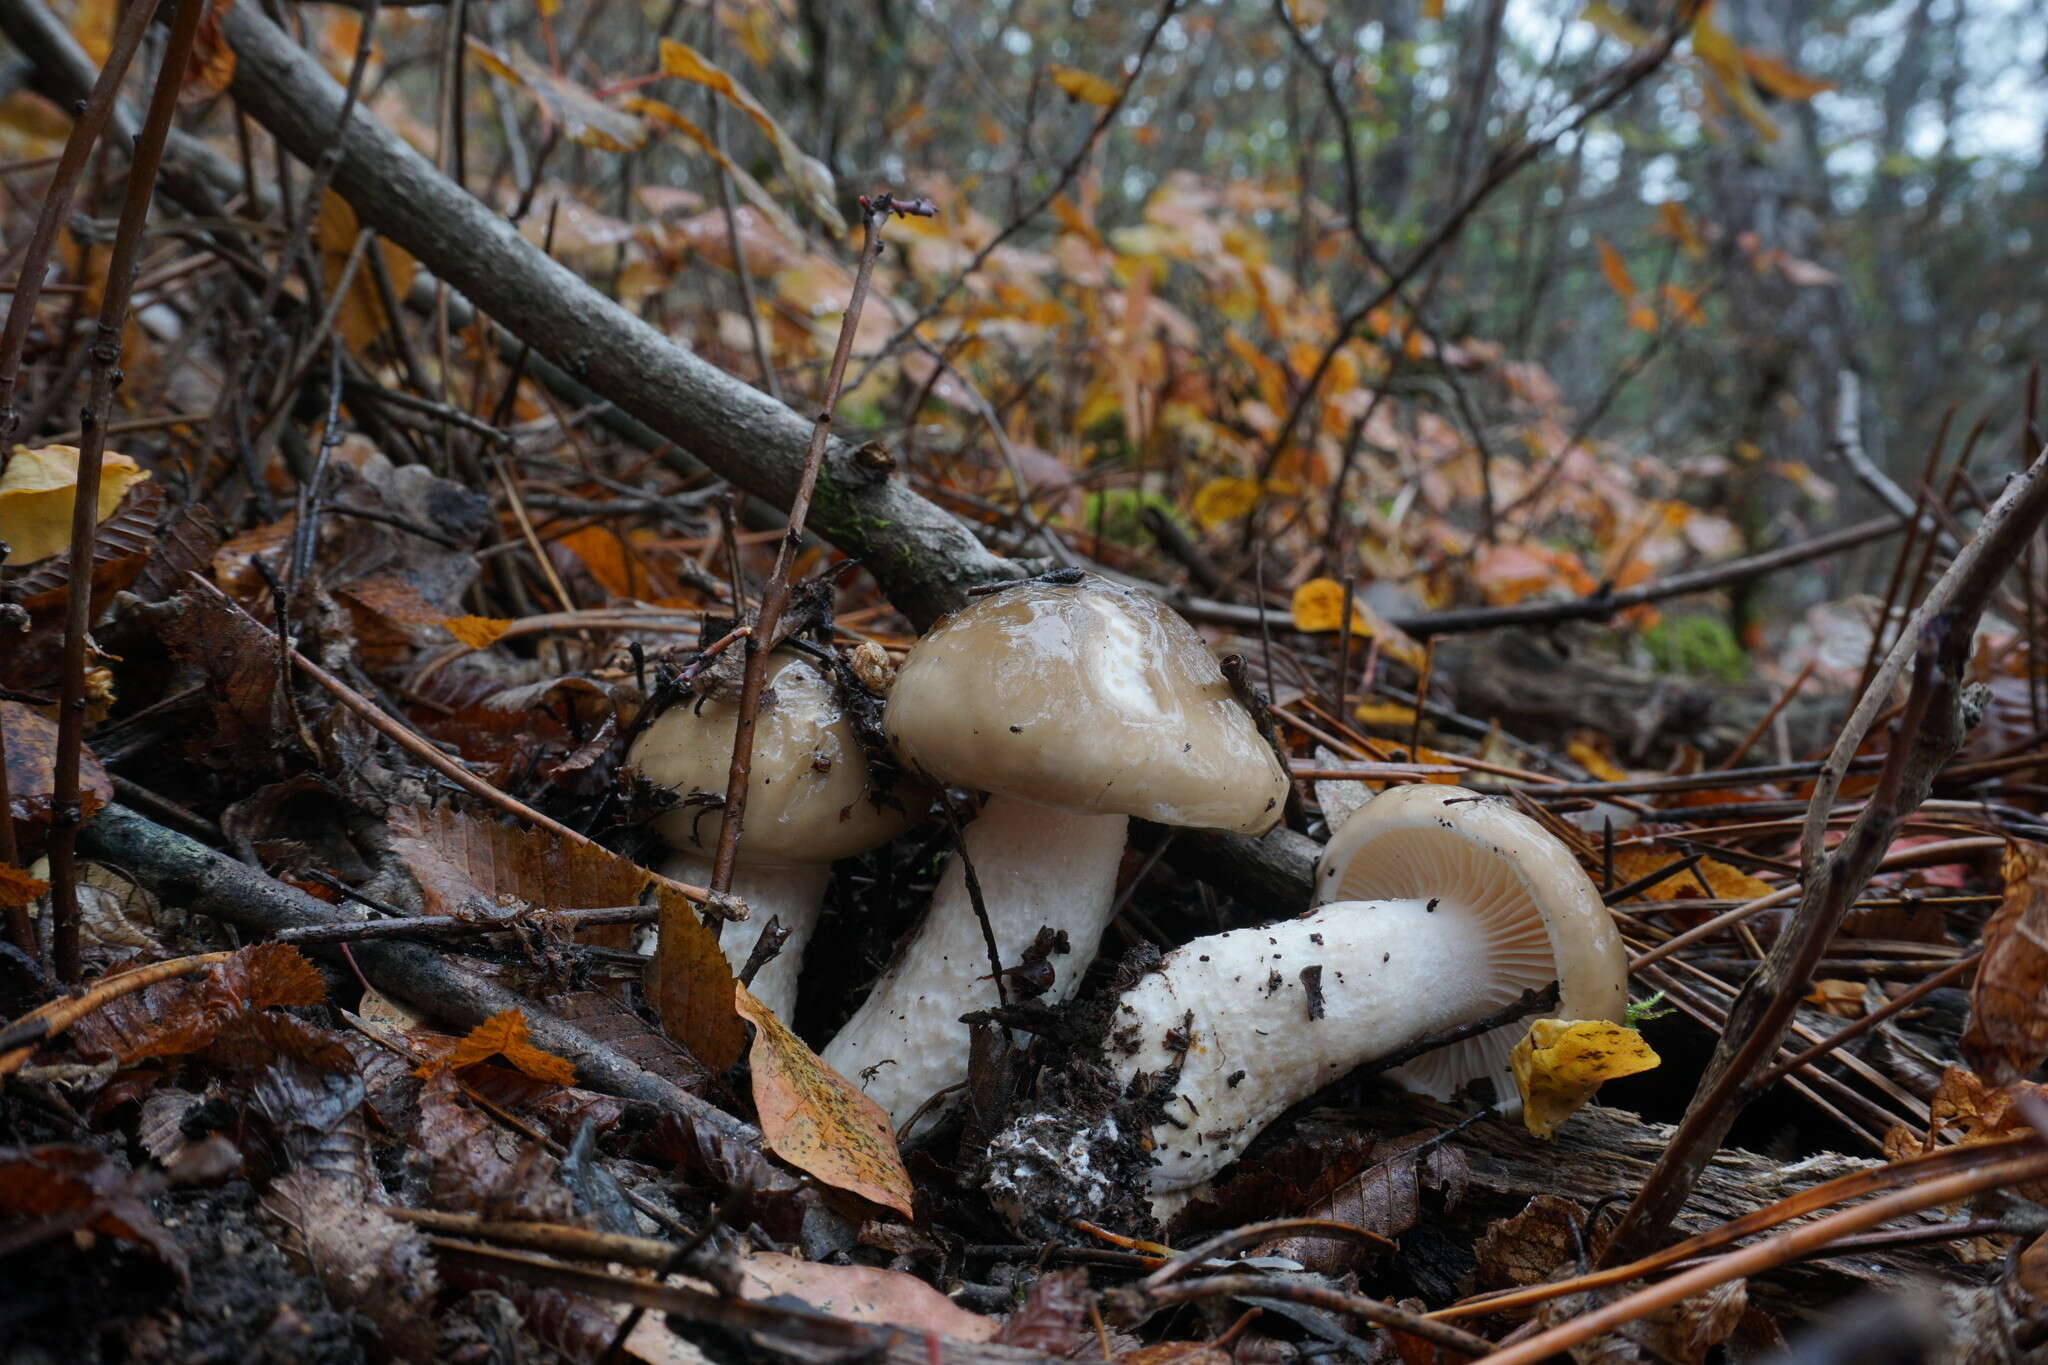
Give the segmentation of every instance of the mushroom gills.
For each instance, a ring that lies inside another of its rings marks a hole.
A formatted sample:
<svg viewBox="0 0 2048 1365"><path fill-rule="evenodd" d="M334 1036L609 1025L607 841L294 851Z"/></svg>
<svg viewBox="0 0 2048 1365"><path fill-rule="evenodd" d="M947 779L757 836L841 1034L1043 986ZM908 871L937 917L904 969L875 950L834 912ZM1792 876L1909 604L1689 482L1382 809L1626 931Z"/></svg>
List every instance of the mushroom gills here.
<svg viewBox="0 0 2048 1365"><path fill-rule="evenodd" d="M1182 1065L1175 1092L1153 1134L1152 1190L1160 1194L1197 1185L1237 1158L1247 1143L1282 1111L1350 1070L1433 1033L1483 1018L1516 995L1502 980L1485 925L1451 901L1421 898L1331 903L1300 919L1197 939L1166 957L1160 968L1124 992L1110 1027L1108 1054L1120 1081Z"/></svg>

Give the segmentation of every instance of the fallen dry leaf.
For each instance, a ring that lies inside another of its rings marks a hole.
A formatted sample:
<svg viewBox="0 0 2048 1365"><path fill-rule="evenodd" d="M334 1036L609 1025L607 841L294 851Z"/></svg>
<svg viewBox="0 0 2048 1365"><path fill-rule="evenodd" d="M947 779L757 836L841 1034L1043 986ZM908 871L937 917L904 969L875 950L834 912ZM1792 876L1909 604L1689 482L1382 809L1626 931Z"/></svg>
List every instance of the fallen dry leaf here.
<svg viewBox="0 0 2048 1365"><path fill-rule="evenodd" d="M77 446L53 445L35 449L17 448L0 477L0 543L9 548L1 564L18 567L56 554L69 548L79 454ZM108 518L130 487L150 477L130 456L110 451L103 454L98 495L98 520Z"/></svg>
<svg viewBox="0 0 2048 1365"><path fill-rule="evenodd" d="M1517 1086L1524 1102L1523 1121L1530 1134L1548 1139L1569 1115L1590 1099L1604 1081L1652 1069L1661 1061L1636 1030L1606 1020L1578 1020L1538 1019L1512 1051L1510 1058Z"/></svg>
<svg viewBox="0 0 2048 1365"><path fill-rule="evenodd" d="M1343 615L1344 590L1340 583L1330 578L1315 578L1302 583L1294 592L1291 607L1292 621L1298 631L1317 633L1339 630ZM1352 607L1351 629L1354 634L1378 640L1382 653L1420 671L1427 654L1422 645L1381 618L1354 591Z"/></svg>
<svg viewBox="0 0 2048 1365"><path fill-rule="evenodd" d="M2031 1074L2048 1055L2048 848L2036 843L2009 841L2002 864L2004 891L2002 902L1983 929L1983 953L1970 994L1970 1022L1960 1042L1964 1058L1991 1083L2002 1085Z"/></svg>
<svg viewBox="0 0 2048 1365"><path fill-rule="evenodd" d="M536 1047L530 1040L528 1025L522 1012L517 1009L500 1012L477 1025L461 1038L447 1055L422 1067L420 1074L428 1075L439 1069L458 1069L498 1055L527 1077L561 1086L572 1086L576 1080L575 1067L565 1059Z"/></svg>
<svg viewBox="0 0 2048 1365"><path fill-rule="evenodd" d="M12 818L35 828L48 827L54 815L53 792L58 726L39 712L17 702L0 700L0 725L4 725L4 751ZM89 749L80 750L80 790L82 815L88 819L112 798L111 779Z"/></svg>
<svg viewBox="0 0 2048 1365"><path fill-rule="evenodd" d="M848 1080L831 1069L743 986L733 986L739 1014L756 1026L749 1057L753 1095L763 1135L774 1154L826 1183L912 1217L912 1186L885 1112Z"/></svg>
<svg viewBox="0 0 2048 1365"><path fill-rule="evenodd" d="M962 1308L925 1282L900 1272L858 1265L840 1266L802 1260L774 1252L756 1252L741 1258L742 1295L751 1300L791 1294L820 1311L850 1321L891 1325L921 1332L932 1332L959 1341L987 1341L997 1336L996 1322Z"/></svg>

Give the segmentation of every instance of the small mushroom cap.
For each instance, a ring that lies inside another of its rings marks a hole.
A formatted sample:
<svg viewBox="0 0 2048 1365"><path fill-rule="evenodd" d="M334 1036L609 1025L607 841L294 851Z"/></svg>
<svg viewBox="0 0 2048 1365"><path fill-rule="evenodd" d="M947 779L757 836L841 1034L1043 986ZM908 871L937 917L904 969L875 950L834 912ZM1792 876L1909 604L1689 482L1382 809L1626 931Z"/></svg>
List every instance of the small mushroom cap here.
<svg viewBox="0 0 2048 1365"><path fill-rule="evenodd" d="M1439 912L1468 916L1483 928L1497 983L1489 1009L1507 1005L1526 990L1559 982L1558 1018L1623 1021L1627 1002L1627 961L1621 937L1601 897L1570 851L1536 822L1499 800L1475 797L1454 787L1422 784L1392 788L1373 798L1341 826L1318 862L1314 903L1413 898L1439 899ZM1411 1087L1444 1099L1479 1075L1494 1079L1505 1109L1517 1104L1506 1056L1528 1027L1525 1019L1435 1051L1390 1074Z"/></svg>
<svg viewBox="0 0 2048 1365"><path fill-rule="evenodd" d="M907 766L937 781L1017 797L1067 809L1121 814L1173 825L1264 833L1282 817L1288 778L1192 626L1151 596L1089 576L1077 584L1029 582L986 597L945 618L912 648L890 693L884 729Z"/></svg>
<svg viewBox="0 0 2048 1365"><path fill-rule="evenodd" d="M747 861L827 862L875 848L901 832L910 821L904 812L872 803L870 771L857 737L841 709L830 680L811 661L787 652L770 658L763 703L757 719L740 856ZM687 702L672 707L653 721L633 743L626 760L651 781L684 795L705 794L722 798L727 787L738 711L736 700L710 700L699 710ZM716 809L687 803L663 815L654 827L672 849L705 852L715 849L723 819Z"/></svg>

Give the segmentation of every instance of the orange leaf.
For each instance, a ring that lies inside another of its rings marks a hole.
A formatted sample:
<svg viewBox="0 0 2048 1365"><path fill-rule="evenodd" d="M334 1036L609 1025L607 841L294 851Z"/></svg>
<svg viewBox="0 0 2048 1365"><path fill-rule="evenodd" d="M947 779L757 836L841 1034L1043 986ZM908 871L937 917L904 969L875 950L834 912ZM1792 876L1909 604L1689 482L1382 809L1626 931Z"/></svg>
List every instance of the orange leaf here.
<svg viewBox="0 0 2048 1365"><path fill-rule="evenodd" d="M1658 205L1658 223L1652 230L1655 235L1664 237L1676 243L1688 258L1699 259L1705 255L1705 245L1678 201L1667 200Z"/></svg>
<svg viewBox="0 0 2048 1365"><path fill-rule="evenodd" d="M1616 295L1625 301L1632 300L1637 291L1636 286L1625 262L1619 252L1604 238L1596 238L1596 245L1600 258L1600 269L1604 279Z"/></svg>
<svg viewBox="0 0 2048 1365"><path fill-rule="evenodd" d="M749 1055L753 1095L765 1141L778 1156L826 1183L912 1217L912 1188L885 1111L842 1076L830 1068L743 986L734 985L735 1003L739 1013L757 1028Z"/></svg>
<svg viewBox="0 0 2048 1365"><path fill-rule="evenodd" d="M1056 84L1072 98L1101 108L1115 103L1119 96L1119 87L1106 79L1072 67L1053 65L1048 68L1048 73Z"/></svg>
<svg viewBox="0 0 2048 1365"><path fill-rule="evenodd" d="M8 863L0 862L0 908L17 908L26 906L48 891L48 884L31 876L26 872Z"/></svg>
<svg viewBox="0 0 2048 1365"><path fill-rule="evenodd" d="M520 1072L534 1079L567 1087L576 1083L574 1064L531 1044L528 1025L521 1010L511 1009L493 1015L464 1035L447 1055L423 1067L420 1074L425 1075L442 1068L458 1069L500 1055Z"/></svg>
<svg viewBox="0 0 2048 1365"><path fill-rule="evenodd" d="M608 527L591 525L563 536L552 542L576 557L595 580L616 598L644 598L651 593L646 567L628 556L620 536Z"/></svg>
<svg viewBox="0 0 2048 1365"><path fill-rule="evenodd" d="M471 649L480 650L487 648L503 635L513 622L507 619L465 615L446 619L441 623L451 636Z"/></svg>
<svg viewBox="0 0 2048 1365"><path fill-rule="evenodd" d="M1777 59L1745 49L1741 53L1744 66L1757 85L1768 93L1789 101L1806 101L1820 93L1834 88L1834 83L1804 75Z"/></svg>
<svg viewBox="0 0 2048 1365"><path fill-rule="evenodd" d="M1663 902L1705 898L1699 883L1703 880L1714 899L1748 901L1770 894L1773 888L1759 879L1728 864L1711 858L1702 858L1692 871L1673 873L1640 893L1641 899ZM1682 862L1680 856L1647 849L1616 850L1614 862L1615 885L1624 885Z"/></svg>

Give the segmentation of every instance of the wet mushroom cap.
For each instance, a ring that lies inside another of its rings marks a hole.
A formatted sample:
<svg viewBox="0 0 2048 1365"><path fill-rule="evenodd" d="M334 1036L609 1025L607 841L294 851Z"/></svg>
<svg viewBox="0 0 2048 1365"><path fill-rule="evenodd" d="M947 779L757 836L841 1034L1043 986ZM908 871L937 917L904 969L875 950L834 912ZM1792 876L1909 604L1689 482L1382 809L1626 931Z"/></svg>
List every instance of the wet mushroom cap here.
<svg viewBox="0 0 2048 1365"><path fill-rule="evenodd" d="M756 725L741 854L750 861L828 862L879 846L907 827L908 817L896 808L873 804L867 760L828 679L811 660L781 652L769 661L767 688ZM727 787L737 720L737 701L713 699L699 709L686 701L661 714L635 741L626 760L652 782L683 794L700 793L722 797ZM714 807L686 803L662 816L654 827L672 849L709 853L714 850L723 819Z"/></svg>
<svg viewBox="0 0 2048 1365"><path fill-rule="evenodd" d="M1194 629L1156 598L1091 576L1078 584L1027 583L993 594L945 618L916 644L896 678L885 717L887 735L910 768L936 780L1074 810L1126 815L1174 825L1264 833L1282 818L1288 778Z"/></svg>
<svg viewBox="0 0 2048 1365"><path fill-rule="evenodd" d="M1375 797L1340 827L1318 862L1314 903L1429 898L1445 913L1468 917L1481 933L1493 979L1490 1008L1504 1007L1525 991L1559 983L1557 1018L1623 1020L1627 1003L1627 962L1621 937L1596 888L1567 848L1534 821L1502 802L1443 785L1419 784L1390 789ZM1524 1020L1427 1054L1394 1074L1412 1087L1445 1099L1474 1077L1506 1075L1508 1051L1527 1028ZM1428 964L1417 964L1424 975L1417 984L1426 988Z"/></svg>

